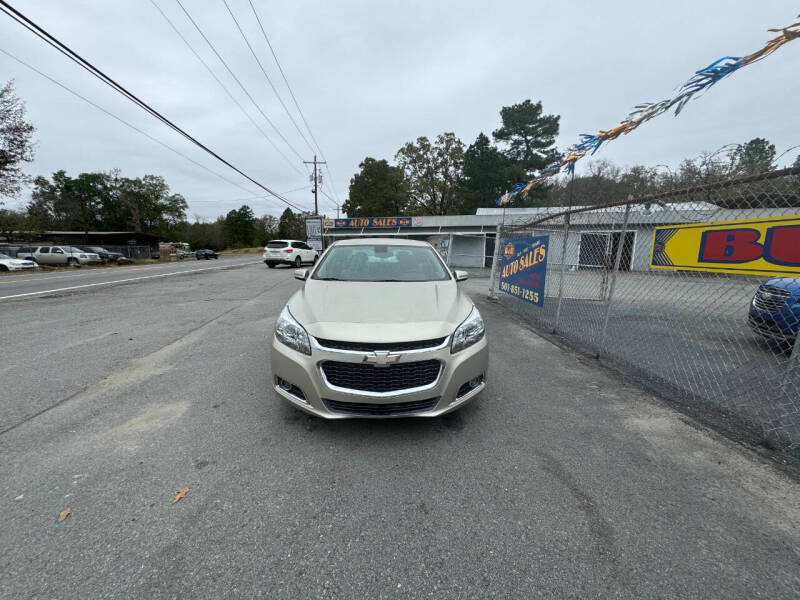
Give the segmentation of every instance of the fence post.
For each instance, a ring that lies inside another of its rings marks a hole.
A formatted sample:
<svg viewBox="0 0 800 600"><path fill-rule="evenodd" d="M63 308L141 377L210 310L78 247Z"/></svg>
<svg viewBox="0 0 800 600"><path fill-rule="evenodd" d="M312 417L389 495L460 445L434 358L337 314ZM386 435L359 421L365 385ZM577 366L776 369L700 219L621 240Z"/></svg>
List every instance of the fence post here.
<svg viewBox="0 0 800 600"><path fill-rule="evenodd" d="M564 281L566 269L566 264L568 240L570 221L570 215L568 212L565 216L564 231L562 245L561 264L558 289L558 299L554 325L553 326L552 333L556 333L559 324L562 305Z"/></svg>
<svg viewBox="0 0 800 600"><path fill-rule="evenodd" d="M502 230L500 225L497 225L496 228L494 249L491 269L489 290L487 296L490 299L496 299L496 295L494 291L497 277L497 272L499 260L499 256L501 241Z"/></svg>
<svg viewBox="0 0 800 600"><path fill-rule="evenodd" d="M626 206L624 215L624 219L614 263L614 267L612 272L605 313L603 327L597 353L595 358L599 359L604 350L605 339L611 310L613 302L617 274L620 264L629 218L631 205L630 201ZM629 195L629 201L632 199Z"/></svg>

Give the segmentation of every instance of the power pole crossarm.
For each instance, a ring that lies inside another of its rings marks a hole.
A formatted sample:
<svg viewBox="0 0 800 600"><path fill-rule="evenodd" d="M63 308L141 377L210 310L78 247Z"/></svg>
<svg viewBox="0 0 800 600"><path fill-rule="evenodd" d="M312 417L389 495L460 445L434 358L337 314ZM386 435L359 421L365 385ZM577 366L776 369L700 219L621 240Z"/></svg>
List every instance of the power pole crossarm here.
<svg viewBox="0 0 800 600"><path fill-rule="evenodd" d="M314 171L312 177L315 206L314 215L318 215L318 188L321 183L321 175L318 175L318 165L326 164L326 161L318 161L315 154L313 161L304 161L304 164L314 164Z"/></svg>

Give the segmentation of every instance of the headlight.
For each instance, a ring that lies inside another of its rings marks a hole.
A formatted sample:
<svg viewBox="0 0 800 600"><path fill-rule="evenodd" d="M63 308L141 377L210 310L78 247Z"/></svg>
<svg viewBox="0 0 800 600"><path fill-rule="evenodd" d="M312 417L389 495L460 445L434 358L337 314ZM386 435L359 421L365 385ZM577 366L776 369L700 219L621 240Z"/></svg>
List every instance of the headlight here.
<svg viewBox="0 0 800 600"><path fill-rule="evenodd" d="M477 308L474 306L469 315L459 326L454 332L451 347L451 353L456 353L476 343L482 339L485 332L485 328L483 320Z"/></svg>
<svg viewBox="0 0 800 600"><path fill-rule="evenodd" d="M308 335L304 329L293 317L286 306L282 311L276 322L275 333L278 340L289 347L307 355L311 355L311 350Z"/></svg>

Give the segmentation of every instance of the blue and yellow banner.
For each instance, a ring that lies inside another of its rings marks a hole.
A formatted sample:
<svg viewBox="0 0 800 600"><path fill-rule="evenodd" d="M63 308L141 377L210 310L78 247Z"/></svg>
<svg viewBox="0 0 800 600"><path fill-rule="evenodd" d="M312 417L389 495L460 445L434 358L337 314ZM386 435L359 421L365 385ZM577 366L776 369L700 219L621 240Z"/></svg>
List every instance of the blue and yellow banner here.
<svg viewBox="0 0 800 600"><path fill-rule="evenodd" d="M531 237L507 239L502 241L502 253L500 269L500 291L539 306L543 306L545 287L546 269L549 240L549 235Z"/></svg>
<svg viewBox="0 0 800 600"><path fill-rule="evenodd" d="M789 216L687 224L655 228L651 253L650 267L655 269L681 270L767 276L793 275L800 276L800 214Z"/></svg>

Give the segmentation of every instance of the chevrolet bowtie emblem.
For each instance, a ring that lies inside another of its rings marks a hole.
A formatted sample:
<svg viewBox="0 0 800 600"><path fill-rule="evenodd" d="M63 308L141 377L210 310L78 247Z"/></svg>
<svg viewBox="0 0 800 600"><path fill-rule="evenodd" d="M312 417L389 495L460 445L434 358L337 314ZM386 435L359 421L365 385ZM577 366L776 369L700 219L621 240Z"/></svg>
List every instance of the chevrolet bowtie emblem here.
<svg viewBox="0 0 800 600"><path fill-rule="evenodd" d="M377 367L387 367L391 364L398 362L402 355L398 354L393 354L389 351L375 351L370 354L365 355L362 362L373 364Z"/></svg>

